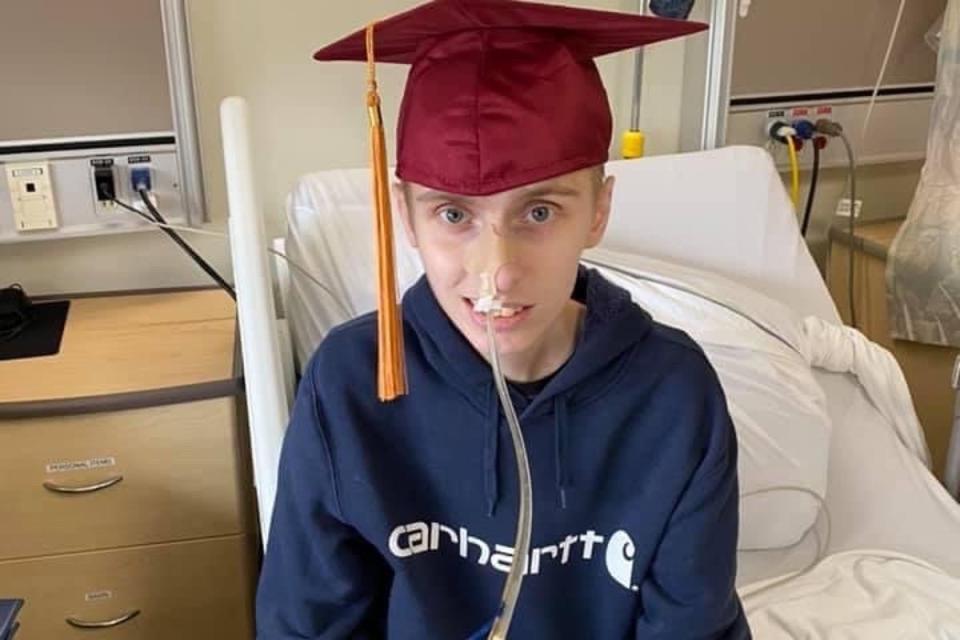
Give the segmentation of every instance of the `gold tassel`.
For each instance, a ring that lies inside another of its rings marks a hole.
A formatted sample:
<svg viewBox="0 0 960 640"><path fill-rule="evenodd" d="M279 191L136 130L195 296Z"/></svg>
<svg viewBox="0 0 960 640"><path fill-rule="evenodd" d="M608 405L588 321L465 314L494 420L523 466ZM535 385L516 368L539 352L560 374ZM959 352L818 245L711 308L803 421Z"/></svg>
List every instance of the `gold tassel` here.
<svg viewBox="0 0 960 640"><path fill-rule="evenodd" d="M375 72L374 24L370 24L366 30L367 76L368 87L367 102L371 139L371 155L378 269L378 395L382 402L390 401L407 393L406 377L400 307L397 301L397 293L389 180L387 174L387 152Z"/></svg>

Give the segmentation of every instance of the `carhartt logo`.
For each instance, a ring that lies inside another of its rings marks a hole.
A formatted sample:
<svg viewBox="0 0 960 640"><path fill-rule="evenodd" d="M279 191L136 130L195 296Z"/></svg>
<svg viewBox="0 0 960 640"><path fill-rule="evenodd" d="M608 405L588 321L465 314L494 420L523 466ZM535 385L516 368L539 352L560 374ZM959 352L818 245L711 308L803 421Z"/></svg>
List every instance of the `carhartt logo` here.
<svg viewBox="0 0 960 640"><path fill-rule="evenodd" d="M425 553L440 552L445 547L456 550L460 557L504 573L508 573L514 558L514 547L492 544L470 535L468 529L461 527L457 529L437 523L427 523L422 521L399 526L392 531L388 541L388 548L395 557L403 559ZM538 575L546 563L553 562L562 566L574 561L593 561L598 546L604 544L605 538L592 529L582 534L567 536L556 544L533 548L524 562L524 575ZM637 590L632 584L632 575L635 552L634 543L626 532L618 531L609 539L604 556L607 570L616 582L628 589Z"/></svg>
<svg viewBox="0 0 960 640"><path fill-rule="evenodd" d="M633 567L636 551L634 543L627 533L621 530L611 536L607 545L605 559L607 569L613 579L626 588L635 591L639 588L632 584Z"/></svg>

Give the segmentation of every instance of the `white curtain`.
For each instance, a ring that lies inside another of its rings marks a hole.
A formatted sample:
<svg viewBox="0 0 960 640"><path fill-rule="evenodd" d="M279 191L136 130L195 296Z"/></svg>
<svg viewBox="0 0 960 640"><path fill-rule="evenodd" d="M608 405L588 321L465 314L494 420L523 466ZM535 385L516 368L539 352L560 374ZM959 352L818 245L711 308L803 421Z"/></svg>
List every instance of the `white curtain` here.
<svg viewBox="0 0 960 640"><path fill-rule="evenodd" d="M893 337L931 344L960 347L960 0L950 0L945 13L940 38L936 91L933 106L926 161L917 190L906 220L891 247L887 269L888 306Z"/></svg>

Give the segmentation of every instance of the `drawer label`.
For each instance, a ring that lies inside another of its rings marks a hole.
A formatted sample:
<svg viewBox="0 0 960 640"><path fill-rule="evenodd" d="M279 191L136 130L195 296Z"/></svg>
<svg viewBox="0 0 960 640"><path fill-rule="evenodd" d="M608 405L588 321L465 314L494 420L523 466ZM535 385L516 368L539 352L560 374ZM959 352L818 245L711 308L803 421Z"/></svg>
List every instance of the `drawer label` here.
<svg viewBox="0 0 960 640"><path fill-rule="evenodd" d="M55 473L111 467L116 466L116 461L114 457L101 457L86 460L59 462L51 463L46 465L46 473Z"/></svg>
<svg viewBox="0 0 960 640"><path fill-rule="evenodd" d="M99 591L96 591L85 594L85 600L88 602L98 601L111 599L113 595L111 591L107 590L103 590Z"/></svg>

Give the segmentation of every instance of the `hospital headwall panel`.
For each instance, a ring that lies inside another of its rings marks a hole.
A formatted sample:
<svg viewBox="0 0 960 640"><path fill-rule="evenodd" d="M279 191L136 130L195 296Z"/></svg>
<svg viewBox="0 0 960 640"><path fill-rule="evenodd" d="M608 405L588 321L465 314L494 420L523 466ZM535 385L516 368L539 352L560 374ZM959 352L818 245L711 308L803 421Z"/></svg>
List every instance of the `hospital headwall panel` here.
<svg viewBox="0 0 960 640"><path fill-rule="evenodd" d="M6 2L0 12L0 86L4 87L0 108L0 244L6 243L116 233L145 228L145 223L134 213L114 203L113 198L145 212L139 189L143 187L171 222L198 223L206 218L199 162L187 31L183 0L87 0L83 1Z"/></svg>

